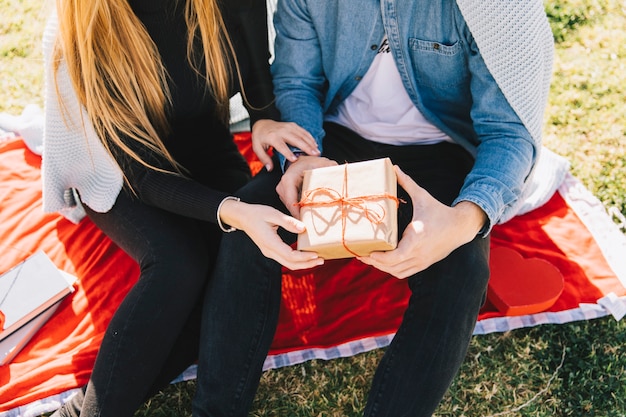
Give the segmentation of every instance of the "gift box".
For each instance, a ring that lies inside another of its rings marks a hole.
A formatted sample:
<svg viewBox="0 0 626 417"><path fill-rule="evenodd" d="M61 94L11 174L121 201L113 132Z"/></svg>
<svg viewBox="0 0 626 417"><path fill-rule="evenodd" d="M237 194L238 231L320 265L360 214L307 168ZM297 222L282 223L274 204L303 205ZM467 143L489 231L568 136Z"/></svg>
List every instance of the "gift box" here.
<svg viewBox="0 0 626 417"><path fill-rule="evenodd" d="M334 259L368 255L374 251L385 251L394 249L397 244L397 212L398 206L396 174L389 158L378 159L304 171L302 194L299 204L301 208L301 219L306 225L306 232L298 234L298 250L317 252L323 259Z"/></svg>

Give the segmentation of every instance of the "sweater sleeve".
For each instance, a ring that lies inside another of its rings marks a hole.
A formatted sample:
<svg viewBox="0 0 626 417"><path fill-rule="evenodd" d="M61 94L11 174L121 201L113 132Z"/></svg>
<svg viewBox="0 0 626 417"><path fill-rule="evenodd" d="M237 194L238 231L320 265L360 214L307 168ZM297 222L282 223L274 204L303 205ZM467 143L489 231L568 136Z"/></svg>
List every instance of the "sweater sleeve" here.
<svg viewBox="0 0 626 417"><path fill-rule="evenodd" d="M141 176L143 180L134 182L141 184L135 190L142 201L150 205L184 216L214 223L217 223L217 209L222 200L230 194L209 188L196 181L180 176L162 173L152 170L146 170Z"/></svg>
<svg viewBox="0 0 626 417"><path fill-rule="evenodd" d="M119 167L100 142L89 120L74 91L65 61L60 61L56 74L54 70L53 51L59 23L54 11L46 25L42 42L44 58L44 112L42 178L42 196L43 210L48 213L57 212L76 224L86 215L80 205L76 204L74 195L76 191L80 194L81 201L94 210L100 212L106 212L112 207L123 185L123 178Z"/></svg>
<svg viewBox="0 0 626 417"><path fill-rule="evenodd" d="M167 172L162 172L146 166L124 154L115 157L127 180L126 188L131 188L131 193L144 203L179 215L213 223L217 223L217 209L222 200L231 194L214 189L184 175ZM145 161L154 166L162 169L171 170L170 164L161 157L157 157L154 153L135 143L131 146L141 157Z"/></svg>

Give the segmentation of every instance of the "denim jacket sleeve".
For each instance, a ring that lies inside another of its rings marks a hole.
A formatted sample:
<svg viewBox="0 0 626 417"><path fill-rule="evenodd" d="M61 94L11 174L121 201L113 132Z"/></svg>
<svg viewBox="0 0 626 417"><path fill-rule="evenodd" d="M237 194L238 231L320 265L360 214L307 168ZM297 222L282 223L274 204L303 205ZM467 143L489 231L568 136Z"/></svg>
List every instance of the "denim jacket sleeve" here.
<svg viewBox="0 0 626 417"><path fill-rule="evenodd" d="M472 102L470 113L473 129L476 134L477 142L474 167L468 175L458 197L453 204L463 201L470 201L478 205L487 215L489 222L481 232L486 235L496 223L500 222L507 210L511 209L522 196L525 187L537 158L539 149L538 145L509 103L487 67L470 34L468 61L469 71L471 75L470 87Z"/></svg>
<svg viewBox="0 0 626 417"><path fill-rule="evenodd" d="M275 46L275 52L276 56L271 68L274 84L274 91L277 106L281 111L281 116L283 120L297 123L309 132L315 139L320 150L322 149L322 140L324 133L322 128L324 115L323 102L327 83L322 66L321 49L315 28L312 23L307 17L307 6L305 1L296 0L280 3L280 11L274 16L274 23L277 34ZM279 154L282 167L286 159ZM282 57L295 57L299 59L285 59Z"/></svg>

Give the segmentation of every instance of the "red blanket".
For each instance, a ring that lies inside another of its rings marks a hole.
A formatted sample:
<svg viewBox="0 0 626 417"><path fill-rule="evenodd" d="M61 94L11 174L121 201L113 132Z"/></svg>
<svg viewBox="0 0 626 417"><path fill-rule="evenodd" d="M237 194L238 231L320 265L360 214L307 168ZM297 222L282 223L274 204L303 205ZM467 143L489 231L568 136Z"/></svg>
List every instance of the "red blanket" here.
<svg viewBox="0 0 626 417"><path fill-rule="evenodd" d="M138 271L136 265L87 219L76 225L56 214L43 214L41 206L40 157L30 152L20 138L0 143L0 272L4 271L38 250L43 250L59 268L78 277L76 292L64 300L56 313L9 365L0 367L0 415L15 415L26 410L50 411L62 394L81 386L87 381L103 333L113 311L136 280ZM265 368L284 366L315 358L346 356L388 344L398 325L408 296L406 282L395 279L352 260L335 260L314 271L283 274L283 302L278 330ZM615 268L615 255L607 252L607 247L616 245L597 238L597 224L584 223L572 207L572 200L561 192L555 194L546 205L494 229L492 235L493 263L497 263L500 248L514 249L521 257L514 269L516 280L532 279L533 258L544 260L559 271L564 280L563 291L547 312L509 318L489 302L482 309L475 333L499 331L546 322L562 322L602 316L610 313L596 302L611 292L623 298L626 291L619 278L624 268ZM253 170L258 170L260 165L252 156L247 135L238 135L241 151L250 159ZM624 236L615 227L607 239L617 239L623 254ZM508 272L505 267L502 278L506 281Z"/></svg>

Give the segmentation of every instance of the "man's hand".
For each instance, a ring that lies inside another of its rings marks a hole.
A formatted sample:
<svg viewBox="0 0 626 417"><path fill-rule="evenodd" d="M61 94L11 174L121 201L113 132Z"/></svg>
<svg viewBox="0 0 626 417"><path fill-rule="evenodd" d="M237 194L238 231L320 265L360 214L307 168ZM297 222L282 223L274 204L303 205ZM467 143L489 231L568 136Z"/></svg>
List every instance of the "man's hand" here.
<svg viewBox="0 0 626 417"><path fill-rule="evenodd" d="M357 258L366 264L373 266L398 278L405 278L423 270L443 259L458 247L473 240L487 220L486 214L474 203L464 201L453 207L442 204L395 166L398 182L407 192L411 198L413 205L413 217L411 223L406 228L396 249L386 252L374 252L367 256Z"/></svg>
<svg viewBox="0 0 626 417"><path fill-rule="evenodd" d="M304 171L317 168L337 165L337 162L331 160L324 157L318 157L302 155L295 162L291 163L285 172L276 188L276 190L281 200L285 205L293 217L300 219L300 208L297 204L300 199Z"/></svg>

